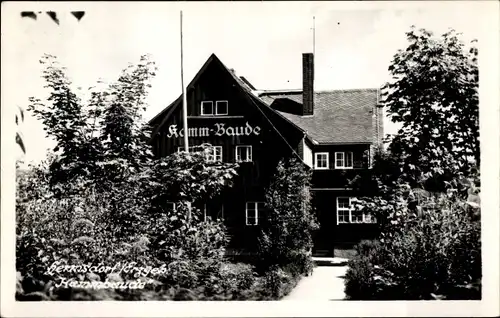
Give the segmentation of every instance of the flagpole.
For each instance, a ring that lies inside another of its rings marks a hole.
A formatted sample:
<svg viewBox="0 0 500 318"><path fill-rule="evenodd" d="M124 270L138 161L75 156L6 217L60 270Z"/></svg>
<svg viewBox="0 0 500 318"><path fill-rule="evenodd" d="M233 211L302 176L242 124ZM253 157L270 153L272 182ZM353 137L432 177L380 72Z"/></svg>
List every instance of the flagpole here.
<svg viewBox="0 0 500 318"><path fill-rule="evenodd" d="M313 16L313 55L315 55L315 16Z"/></svg>
<svg viewBox="0 0 500 318"><path fill-rule="evenodd" d="M187 100L184 83L183 60L183 14L181 9L180 14L180 27L181 61L181 78L182 94L183 116L184 138L184 147L186 152L189 152L188 137L187 111Z"/></svg>
<svg viewBox="0 0 500 318"><path fill-rule="evenodd" d="M184 63L183 54L183 15L181 9L180 14L180 34L181 56L181 75L182 97L182 101L183 111L182 115L183 119L184 137L184 147L186 152L189 153L188 135L187 112L187 100L184 82L183 61ZM191 215L192 211L191 206L191 202L187 201L188 217L188 221L192 220L191 219Z"/></svg>

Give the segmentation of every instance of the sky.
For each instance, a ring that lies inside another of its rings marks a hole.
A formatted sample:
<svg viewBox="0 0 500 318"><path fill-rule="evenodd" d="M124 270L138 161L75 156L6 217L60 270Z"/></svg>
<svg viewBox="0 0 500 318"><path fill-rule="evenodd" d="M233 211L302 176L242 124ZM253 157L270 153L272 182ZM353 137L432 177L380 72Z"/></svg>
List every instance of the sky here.
<svg viewBox="0 0 500 318"><path fill-rule="evenodd" d="M164 3L142 2L64 3L59 12L60 26L56 25L46 14L35 20L19 17L19 11L32 9L34 4L20 8L20 3L2 3L2 114L6 108L15 111L16 105L26 109L29 96L45 97L47 93L41 75L42 69L38 59L45 53L56 55L67 69L67 73L75 85L85 89L96 84L99 79L113 81L128 64L137 62L142 54L150 54L159 68L147 100L149 106L144 119L152 118L181 94L180 68L180 10L183 10L184 58L185 83L189 82L212 53L216 54L227 67L235 69L237 75L244 76L258 89L300 89L302 79L302 53L313 51L313 16L315 20L315 89L320 90L381 87L390 77L387 69L397 49L406 49L405 32L413 25L441 34L451 27L463 34L463 41L477 40L486 23L477 17L485 13L485 7L464 1L452 2L416 2L402 4L394 2L358 2L342 3L325 1L321 2L176 2ZM45 137L42 125L28 114L21 130L28 150L22 158L25 162L38 161L45 157L46 149L52 145ZM70 10L85 10L86 14L79 22L70 14ZM395 133L397 126L386 120L384 124L386 133Z"/></svg>

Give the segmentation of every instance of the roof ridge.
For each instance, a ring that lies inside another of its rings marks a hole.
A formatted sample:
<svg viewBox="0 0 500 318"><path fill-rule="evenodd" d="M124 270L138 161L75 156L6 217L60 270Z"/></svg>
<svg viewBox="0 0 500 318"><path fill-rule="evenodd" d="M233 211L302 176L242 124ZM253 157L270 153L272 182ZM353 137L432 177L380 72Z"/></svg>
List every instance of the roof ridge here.
<svg viewBox="0 0 500 318"><path fill-rule="evenodd" d="M314 92L317 93L326 93L343 92L350 92L369 91L377 91L380 89L378 88L352 88L350 89L338 89L322 90L318 90Z"/></svg>
<svg viewBox="0 0 500 318"><path fill-rule="evenodd" d="M371 87L373 88L362 88L340 89L318 90L314 91L315 94L322 93L329 93L350 92L372 91L378 91L379 89L380 88L375 88ZM285 94L294 93L300 93L304 90L300 89L286 89L284 90L258 90L258 94L261 95Z"/></svg>

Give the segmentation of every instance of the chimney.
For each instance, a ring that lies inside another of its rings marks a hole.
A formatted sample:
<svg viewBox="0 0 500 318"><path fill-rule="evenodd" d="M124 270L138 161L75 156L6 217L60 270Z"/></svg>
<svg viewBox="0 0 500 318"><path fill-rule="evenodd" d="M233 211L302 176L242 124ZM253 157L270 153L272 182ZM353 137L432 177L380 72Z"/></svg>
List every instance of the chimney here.
<svg viewBox="0 0 500 318"><path fill-rule="evenodd" d="M303 53L303 115L313 115L314 111L314 57L313 53Z"/></svg>

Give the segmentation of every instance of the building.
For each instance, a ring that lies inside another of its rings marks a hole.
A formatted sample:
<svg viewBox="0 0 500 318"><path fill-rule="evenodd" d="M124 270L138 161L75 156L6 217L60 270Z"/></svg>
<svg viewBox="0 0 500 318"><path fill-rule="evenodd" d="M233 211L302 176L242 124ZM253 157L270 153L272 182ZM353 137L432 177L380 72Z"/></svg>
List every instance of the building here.
<svg viewBox="0 0 500 318"><path fill-rule="evenodd" d="M241 162L239 175L234 185L219 197L201 207L206 217L222 217L232 235L234 246L251 249L259 223L265 213L264 192L275 171L277 164L281 159L293 156L297 157L313 169L313 204L321 227L314 235L314 253L318 255L331 255L334 246L354 243L375 233L375 219L369 216L353 213L351 198L356 196L356 192L348 187L348 178L363 169L369 169L371 158L376 147L381 145L383 134L382 108L378 101L378 89L341 90L333 91L314 91L314 56L307 52L303 56L303 90L258 91L243 77L238 77L233 70L227 68L213 53L186 88L189 146L210 143L214 152L209 158L226 162ZM164 157L183 148L182 95L178 98L149 122L153 128L152 141L156 155Z"/></svg>

